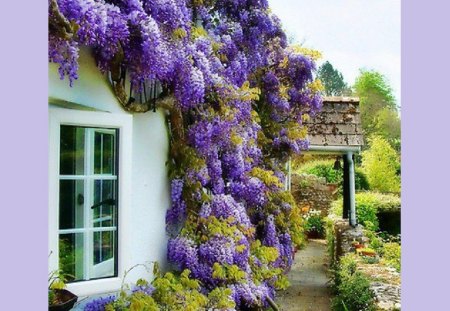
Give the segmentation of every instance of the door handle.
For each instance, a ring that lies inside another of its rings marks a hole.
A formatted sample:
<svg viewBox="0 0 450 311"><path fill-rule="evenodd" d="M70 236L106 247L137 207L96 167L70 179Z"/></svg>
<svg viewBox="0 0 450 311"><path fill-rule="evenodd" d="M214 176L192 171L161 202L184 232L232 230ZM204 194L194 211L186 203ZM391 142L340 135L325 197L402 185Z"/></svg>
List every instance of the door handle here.
<svg viewBox="0 0 450 311"><path fill-rule="evenodd" d="M93 209L97 207L99 207L103 205L116 205L116 200L112 198L107 198L109 199L106 199L102 201L91 206L91 209Z"/></svg>

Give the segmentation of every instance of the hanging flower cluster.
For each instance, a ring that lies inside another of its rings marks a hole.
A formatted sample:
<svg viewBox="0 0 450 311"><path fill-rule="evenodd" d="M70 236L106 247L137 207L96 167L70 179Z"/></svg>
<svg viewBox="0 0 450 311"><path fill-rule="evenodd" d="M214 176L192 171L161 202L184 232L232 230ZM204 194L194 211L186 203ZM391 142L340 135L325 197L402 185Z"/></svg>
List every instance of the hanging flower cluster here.
<svg viewBox="0 0 450 311"><path fill-rule="evenodd" d="M266 0L49 0L49 60L58 64L61 78L67 77L71 85L77 78L79 46L89 46L95 54L99 68L113 77L125 70L136 87L146 80L158 80L163 88L162 96L173 97L171 108L171 206L167 213L168 257L175 271L186 273L198 283L199 293L208 294L209 301L221 301L221 305L238 310L256 306L267 306L267 298L274 298L275 290L287 286L285 274L292 264L293 248L301 242L301 216L291 196L284 188L285 175L284 164L292 153L298 153L308 147L304 121L321 108L320 85L313 77L317 53L298 47L289 47L279 19L271 13ZM165 284L160 279L147 295L158 297L158 284ZM232 301L232 308L223 299ZM226 293L226 299L217 293Z"/></svg>

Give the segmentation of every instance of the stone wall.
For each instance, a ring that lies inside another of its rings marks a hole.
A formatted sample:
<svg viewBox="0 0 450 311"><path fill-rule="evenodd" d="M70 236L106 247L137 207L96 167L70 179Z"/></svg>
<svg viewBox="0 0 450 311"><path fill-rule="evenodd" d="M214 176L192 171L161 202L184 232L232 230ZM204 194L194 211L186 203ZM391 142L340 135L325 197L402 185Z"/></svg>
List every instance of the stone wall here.
<svg viewBox="0 0 450 311"><path fill-rule="evenodd" d="M319 177L312 175L305 175L293 174L291 181L291 191L295 199L297 204L301 209L303 213L307 213L311 210L319 211L323 217L327 216L332 201L336 199L338 186L334 184L327 184L325 178Z"/></svg>
<svg viewBox="0 0 450 311"><path fill-rule="evenodd" d="M377 310L392 311L401 309L401 282L400 275L395 269L379 263L368 264L359 259L357 269L367 276L371 279L370 288L374 294ZM328 243L331 243L332 251L331 255L333 262L337 262L341 256L350 253L355 253L355 249L351 242L355 241L365 245L370 241L364 234L363 227L359 225L352 227L348 224L348 220L340 219L332 215L329 217L328 230L334 233L334 237L331 242L328 236Z"/></svg>

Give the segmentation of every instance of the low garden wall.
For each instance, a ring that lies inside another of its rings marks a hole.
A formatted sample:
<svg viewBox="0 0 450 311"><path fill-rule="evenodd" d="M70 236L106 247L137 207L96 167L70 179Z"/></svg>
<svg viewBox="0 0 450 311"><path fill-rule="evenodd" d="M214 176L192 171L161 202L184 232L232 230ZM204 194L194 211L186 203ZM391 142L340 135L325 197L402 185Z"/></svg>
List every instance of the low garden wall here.
<svg viewBox="0 0 450 311"><path fill-rule="evenodd" d="M293 174L292 177L291 192L297 204L301 211L301 215L305 221L304 226L304 232L308 238L325 238L325 233L324 220L330 209L331 204L336 198L338 190L338 185L327 183L326 178L305 174Z"/></svg>
<svg viewBox="0 0 450 311"><path fill-rule="evenodd" d="M354 228L349 225L347 221L338 216L330 215L327 219L327 236L329 253L333 266L336 295L333 306L334 310L400 310L401 306L400 255L400 246L396 243L383 242L373 231L367 230L359 224Z"/></svg>
<svg viewBox="0 0 450 311"><path fill-rule="evenodd" d="M338 185L337 184L327 183L325 178L313 175L299 174L293 174L291 181L291 191L296 201L296 204L301 208L303 213L307 213L311 210L320 211L321 216L327 216L330 205L336 198Z"/></svg>

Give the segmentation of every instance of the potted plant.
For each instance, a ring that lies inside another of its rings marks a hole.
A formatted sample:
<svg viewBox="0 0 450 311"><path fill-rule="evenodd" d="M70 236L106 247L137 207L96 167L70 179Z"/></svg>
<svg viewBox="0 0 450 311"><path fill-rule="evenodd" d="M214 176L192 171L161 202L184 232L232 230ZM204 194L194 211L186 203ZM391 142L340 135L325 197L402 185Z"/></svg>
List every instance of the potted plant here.
<svg viewBox="0 0 450 311"><path fill-rule="evenodd" d="M64 275L58 271L54 271L50 273L49 280L48 297L49 311L67 311L72 309L78 298L75 294L65 289L66 285Z"/></svg>
<svg viewBox="0 0 450 311"><path fill-rule="evenodd" d="M306 221L304 229L308 238L311 239L323 238L323 237L325 233L325 229L323 221L320 215L312 215L307 218Z"/></svg>

